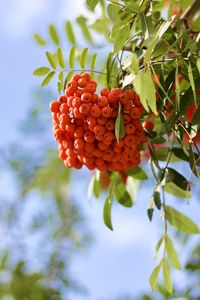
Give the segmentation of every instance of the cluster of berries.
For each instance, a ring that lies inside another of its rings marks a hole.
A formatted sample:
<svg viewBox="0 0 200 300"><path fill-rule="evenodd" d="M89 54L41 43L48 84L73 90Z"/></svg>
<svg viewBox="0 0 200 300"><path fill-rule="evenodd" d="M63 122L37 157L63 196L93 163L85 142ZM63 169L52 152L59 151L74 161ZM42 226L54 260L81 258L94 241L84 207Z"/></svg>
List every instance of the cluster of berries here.
<svg viewBox="0 0 200 300"><path fill-rule="evenodd" d="M64 160L64 165L69 168L73 167L78 169L85 165L91 170L95 169L111 171L116 170L126 170L140 164L140 152L141 144L146 141L146 136L140 121L140 116L145 112L141 104L139 98L133 90L126 90L124 91L120 88L116 88L110 91L107 87L102 89L99 97L96 93L97 83L91 79L89 74L86 73L82 75L74 75L71 80L66 86L65 95L59 96L56 101L51 102L50 109L52 113L53 123L53 133L58 145L60 159ZM118 143L115 134L115 124L118 114L119 105L120 103L124 122L125 132L125 137L120 137Z"/></svg>

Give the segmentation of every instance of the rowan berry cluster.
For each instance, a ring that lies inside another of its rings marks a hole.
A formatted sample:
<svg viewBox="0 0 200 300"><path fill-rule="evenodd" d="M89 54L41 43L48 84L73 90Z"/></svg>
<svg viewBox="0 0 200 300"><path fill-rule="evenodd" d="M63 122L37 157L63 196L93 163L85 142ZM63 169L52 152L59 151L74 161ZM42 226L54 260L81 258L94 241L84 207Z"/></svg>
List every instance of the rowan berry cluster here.
<svg viewBox="0 0 200 300"><path fill-rule="evenodd" d="M52 113L53 123L53 133L58 145L60 159L64 160L64 165L69 168L73 167L78 169L85 165L91 170L95 169L112 171L115 170L127 170L140 164L140 145L146 141L146 136L140 121L140 117L144 112L140 102L139 98L133 90L127 90L123 91L120 87L112 90L105 88L101 89L100 96L96 95L97 83L91 79L89 74L86 73L82 75L74 75L71 80L66 86L65 95L59 96L56 101L51 102L50 109ZM118 143L115 134L115 124L120 102L121 104L125 130L125 137L119 137Z"/></svg>

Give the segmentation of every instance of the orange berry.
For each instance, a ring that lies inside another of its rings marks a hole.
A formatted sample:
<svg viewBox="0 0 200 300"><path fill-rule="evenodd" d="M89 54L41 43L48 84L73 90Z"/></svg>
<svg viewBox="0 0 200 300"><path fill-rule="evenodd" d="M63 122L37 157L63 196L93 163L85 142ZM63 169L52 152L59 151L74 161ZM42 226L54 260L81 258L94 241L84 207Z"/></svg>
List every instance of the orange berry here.
<svg viewBox="0 0 200 300"><path fill-rule="evenodd" d="M108 98L105 96L100 96L98 100L98 103L100 107L106 107L104 106L108 105Z"/></svg>
<svg viewBox="0 0 200 300"><path fill-rule="evenodd" d="M107 150L109 147L110 146L106 145L101 141L99 142L98 143L98 148L103 151Z"/></svg>
<svg viewBox="0 0 200 300"><path fill-rule="evenodd" d="M81 104L81 106L79 107L79 111L83 114L88 114L90 112L90 108L91 108L89 104L85 103Z"/></svg>
<svg viewBox="0 0 200 300"><path fill-rule="evenodd" d="M73 110L73 116L76 118L82 118L85 116L80 112L78 107L75 107Z"/></svg>
<svg viewBox="0 0 200 300"><path fill-rule="evenodd" d="M107 121L107 118L103 117L104 116L99 116L97 120L98 124L103 125L105 125Z"/></svg>
<svg viewBox="0 0 200 300"><path fill-rule="evenodd" d="M60 111L61 113L65 113L65 114L69 112L69 108L67 104L68 103L62 103L60 107Z"/></svg>
<svg viewBox="0 0 200 300"><path fill-rule="evenodd" d="M87 153L93 153L95 149L95 144L93 143L87 143L86 141L85 146L85 148L84 148Z"/></svg>
<svg viewBox="0 0 200 300"><path fill-rule="evenodd" d="M93 143L95 141L95 137L93 133L89 131L85 132L84 136L84 140L88 143Z"/></svg>
<svg viewBox="0 0 200 300"><path fill-rule="evenodd" d="M69 115L65 114L61 114L59 118L59 121L64 124L67 125L69 125L71 123L71 119L70 119Z"/></svg>
<svg viewBox="0 0 200 300"><path fill-rule="evenodd" d="M94 81L90 81L86 86L85 88L85 92L95 93L96 92L96 88L97 86L95 82Z"/></svg>
<svg viewBox="0 0 200 300"><path fill-rule="evenodd" d="M83 77L86 81L90 81L90 74L89 73L85 73L82 75L82 79Z"/></svg>
<svg viewBox="0 0 200 300"><path fill-rule="evenodd" d="M131 122L131 118L129 114L125 113L124 115L123 113L123 119L125 124L127 124Z"/></svg>
<svg viewBox="0 0 200 300"><path fill-rule="evenodd" d="M94 133L98 135L103 135L105 132L105 127L102 125L96 125L94 128Z"/></svg>
<svg viewBox="0 0 200 300"><path fill-rule="evenodd" d="M135 125L128 123L130 124L126 124L125 126L125 130L126 134L134 134L136 129Z"/></svg>
<svg viewBox="0 0 200 300"><path fill-rule="evenodd" d="M142 113L139 107L132 107L130 113L131 118L134 119L139 119L140 118Z"/></svg>
<svg viewBox="0 0 200 300"><path fill-rule="evenodd" d="M115 139L115 134L111 131L106 131L106 133L104 135L105 140L111 141Z"/></svg>
<svg viewBox="0 0 200 300"><path fill-rule="evenodd" d="M154 123L151 121L144 121L142 124L143 128L147 131L152 131L154 126Z"/></svg>
<svg viewBox="0 0 200 300"><path fill-rule="evenodd" d="M83 139L82 138L79 138L75 139L74 143L74 147L79 150L83 150L85 145L85 143Z"/></svg>
<svg viewBox="0 0 200 300"><path fill-rule="evenodd" d="M79 138L83 137L84 135L84 131L83 127L79 126L81 127L77 127L74 132L74 137Z"/></svg>
<svg viewBox="0 0 200 300"><path fill-rule="evenodd" d="M124 144L130 146L131 146L137 142L137 138L133 135L126 135L124 139Z"/></svg>
<svg viewBox="0 0 200 300"><path fill-rule="evenodd" d="M110 131L114 130L115 128L115 121L113 119L109 119L105 125L105 128Z"/></svg>
<svg viewBox="0 0 200 300"><path fill-rule="evenodd" d="M74 92L74 96L77 97L81 97L81 96L83 92L82 90L78 89Z"/></svg>
<svg viewBox="0 0 200 300"><path fill-rule="evenodd" d="M81 103L81 101L80 97L75 97L72 102L72 106L75 108L76 106L76 108L80 107Z"/></svg>
<svg viewBox="0 0 200 300"><path fill-rule="evenodd" d="M68 102L67 101L67 97L64 95L62 95L58 97L58 101L60 104Z"/></svg>
<svg viewBox="0 0 200 300"><path fill-rule="evenodd" d="M57 101L52 101L50 104L50 111L54 113L55 113L59 112L60 108L60 103Z"/></svg>
<svg viewBox="0 0 200 300"><path fill-rule="evenodd" d="M84 88L87 84L87 83L86 79L81 77L78 81L78 86L82 88Z"/></svg>
<svg viewBox="0 0 200 300"><path fill-rule="evenodd" d="M70 93L74 93L78 87L77 82L72 80L73 81L68 82L66 86L68 92Z"/></svg>
<svg viewBox="0 0 200 300"><path fill-rule="evenodd" d="M105 151L103 155L103 160L107 161L111 161L111 160L113 156L113 151L110 149L109 149Z"/></svg>
<svg viewBox="0 0 200 300"><path fill-rule="evenodd" d="M98 98L99 98L97 94L93 94L92 101L93 103L97 103L98 102Z"/></svg>
<svg viewBox="0 0 200 300"><path fill-rule="evenodd" d="M110 89L107 88L103 88L100 92L101 96L108 96L110 92Z"/></svg>
<svg viewBox="0 0 200 300"><path fill-rule="evenodd" d="M96 134L95 137L97 141L103 141L104 137L103 135Z"/></svg>
<svg viewBox="0 0 200 300"><path fill-rule="evenodd" d="M72 77L72 81L74 81L78 82L78 81L81 77L82 76L78 74L74 74Z"/></svg>
<svg viewBox="0 0 200 300"><path fill-rule="evenodd" d="M108 106L104 107L102 109L102 115L107 118L109 118L112 114L112 108Z"/></svg>
<svg viewBox="0 0 200 300"><path fill-rule="evenodd" d="M129 95L128 94L124 92L125 93L123 93L119 95L119 99L122 105L123 104L124 105L128 103L129 101Z"/></svg>
<svg viewBox="0 0 200 300"><path fill-rule="evenodd" d="M96 104L94 104L91 108L91 115L95 117L99 117L101 115L101 111L100 107Z"/></svg>
<svg viewBox="0 0 200 300"><path fill-rule="evenodd" d="M91 116L88 116L87 119L88 126L89 125L95 126L97 122L96 118Z"/></svg>
<svg viewBox="0 0 200 300"><path fill-rule="evenodd" d="M76 126L73 124L68 124L70 125L66 125L66 131L72 136L73 136L76 129Z"/></svg>
<svg viewBox="0 0 200 300"><path fill-rule="evenodd" d="M94 156L98 158L102 157L103 155L103 151L102 151L98 148L96 148L93 153Z"/></svg>
<svg viewBox="0 0 200 300"><path fill-rule="evenodd" d="M81 96L81 101L84 102L88 103L92 102L93 98L92 94L89 92L84 92Z"/></svg>
<svg viewBox="0 0 200 300"><path fill-rule="evenodd" d="M75 97L71 96L67 98L67 103L68 107L72 107L72 102L74 98Z"/></svg>

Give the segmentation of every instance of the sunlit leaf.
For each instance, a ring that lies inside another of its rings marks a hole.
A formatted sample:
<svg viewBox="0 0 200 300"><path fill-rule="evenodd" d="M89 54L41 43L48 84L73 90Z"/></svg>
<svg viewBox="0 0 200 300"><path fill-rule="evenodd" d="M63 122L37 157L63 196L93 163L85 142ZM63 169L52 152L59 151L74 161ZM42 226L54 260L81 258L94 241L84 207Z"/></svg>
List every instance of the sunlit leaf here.
<svg viewBox="0 0 200 300"><path fill-rule="evenodd" d="M34 38L37 44L41 46L46 46L46 41L41 37L42 36L38 34L34 34Z"/></svg>
<svg viewBox="0 0 200 300"><path fill-rule="evenodd" d="M44 79L41 84L42 87L44 87L48 85L55 75L55 73L57 72L53 71L49 73Z"/></svg>
<svg viewBox="0 0 200 300"><path fill-rule="evenodd" d="M60 44L60 40L56 29L55 25L51 24L50 26L49 24L49 34L51 38L54 43L54 44L58 46Z"/></svg>
<svg viewBox="0 0 200 300"><path fill-rule="evenodd" d="M88 48L84 48L81 54L80 59L80 64L81 68L85 68L87 60L88 50Z"/></svg>
<svg viewBox="0 0 200 300"><path fill-rule="evenodd" d="M75 45L76 44L76 40L73 28L70 21L67 21L65 25L65 28L67 36L72 45Z"/></svg>
<svg viewBox="0 0 200 300"><path fill-rule="evenodd" d="M122 139L125 135L125 130L123 117L122 110L120 102L119 104L118 115L116 120L115 123L115 134L117 142L119 143L119 138L121 137Z"/></svg>
<svg viewBox="0 0 200 300"><path fill-rule="evenodd" d="M69 58L69 65L71 69L74 69L75 59L75 55L76 49L77 48L73 47L70 49Z"/></svg>
<svg viewBox="0 0 200 300"><path fill-rule="evenodd" d="M32 73L36 76L43 76L50 72L50 68L46 67L41 67L39 68L38 68Z"/></svg>
<svg viewBox="0 0 200 300"><path fill-rule="evenodd" d="M61 68L64 69L65 67L65 63L63 53L61 48L58 48L57 53L58 61Z"/></svg>
<svg viewBox="0 0 200 300"><path fill-rule="evenodd" d="M126 171L126 174L138 180L144 180L148 179L147 175L144 170L140 167L133 167L133 168Z"/></svg>
<svg viewBox="0 0 200 300"><path fill-rule="evenodd" d="M153 271L151 275L149 281L150 279L150 283L152 291L154 291L156 288L157 283L159 274L160 273L161 265L162 264L160 264L156 266Z"/></svg>
<svg viewBox="0 0 200 300"><path fill-rule="evenodd" d="M133 203L132 199L130 195L126 189L123 183L119 183L116 185L115 192L115 196L117 201L122 205L126 207L130 207L134 204Z"/></svg>
<svg viewBox="0 0 200 300"><path fill-rule="evenodd" d="M171 294L173 290L173 285L172 281L170 268L168 263L166 259L163 259L162 265L163 269L163 273L164 285L165 289Z"/></svg>
<svg viewBox="0 0 200 300"><path fill-rule="evenodd" d="M177 253L171 240L168 235L167 235L165 239L165 245L167 254L169 259L174 267L175 268L180 270L181 268L181 267Z"/></svg>
<svg viewBox="0 0 200 300"><path fill-rule="evenodd" d="M99 2L101 0L86 0L86 3L89 9L93 11L94 11L94 10L96 6Z"/></svg>
<svg viewBox="0 0 200 300"><path fill-rule="evenodd" d="M108 197L105 202L104 206L103 215L104 222L107 227L111 230L113 230L111 215L112 205L112 198L110 197Z"/></svg>
<svg viewBox="0 0 200 300"><path fill-rule="evenodd" d="M192 90L193 91L194 101L197 107L196 91L194 79L191 65L189 62L188 69L188 75Z"/></svg>
<svg viewBox="0 0 200 300"><path fill-rule="evenodd" d="M54 55L52 54L48 51L45 52L45 53L48 60L53 69L56 69L56 61Z"/></svg>
<svg viewBox="0 0 200 300"><path fill-rule="evenodd" d="M196 234L200 233L200 232L196 224L188 217L182 213L170 206L165 206L164 210L166 219L168 220L170 224L179 230L189 234Z"/></svg>

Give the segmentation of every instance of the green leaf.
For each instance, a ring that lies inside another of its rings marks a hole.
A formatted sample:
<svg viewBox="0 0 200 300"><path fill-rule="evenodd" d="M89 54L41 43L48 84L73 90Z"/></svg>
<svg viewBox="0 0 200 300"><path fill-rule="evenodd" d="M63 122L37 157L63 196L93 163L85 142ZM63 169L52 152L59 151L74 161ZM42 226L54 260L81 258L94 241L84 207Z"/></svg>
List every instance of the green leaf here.
<svg viewBox="0 0 200 300"><path fill-rule="evenodd" d="M179 77L179 69L178 62L176 66L175 77L175 85L176 91L175 89L176 95L176 101L178 110L180 110L180 92Z"/></svg>
<svg viewBox="0 0 200 300"><path fill-rule="evenodd" d="M200 74L200 58L198 58L197 61L197 67Z"/></svg>
<svg viewBox="0 0 200 300"><path fill-rule="evenodd" d="M38 34L34 34L34 38L37 44L41 46L45 46L46 45L46 41L41 37L42 36Z"/></svg>
<svg viewBox="0 0 200 300"><path fill-rule="evenodd" d="M67 21L65 25L66 34L68 38L72 45L75 45L76 44L76 40L75 36L74 31L73 29L70 21Z"/></svg>
<svg viewBox="0 0 200 300"><path fill-rule="evenodd" d="M152 291L154 291L156 289L158 278L160 272L161 266L161 264L160 264L156 266L152 272L151 276L150 277L150 283Z"/></svg>
<svg viewBox="0 0 200 300"><path fill-rule="evenodd" d="M52 24L50 24L49 27L49 34L51 38L54 43L54 44L58 46L60 43L59 37L55 26Z"/></svg>
<svg viewBox="0 0 200 300"><path fill-rule="evenodd" d="M93 193L95 197L98 198L100 193L100 182L97 178L96 173L92 178L89 184L88 189L88 199L90 199L92 195Z"/></svg>
<svg viewBox="0 0 200 300"><path fill-rule="evenodd" d="M152 208L148 208L147 210L147 214L150 221L152 221L154 209Z"/></svg>
<svg viewBox="0 0 200 300"><path fill-rule="evenodd" d="M160 192L156 191L155 191L153 195L153 199L156 207L160 210L161 209L161 205Z"/></svg>
<svg viewBox="0 0 200 300"><path fill-rule="evenodd" d="M86 3L88 7L91 11L94 11L95 8L97 4L98 4L100 0L86 0Z"/></svg>
<svg viewBox="0 0 200 300"><path fill-rule="evenodd" d="M163 36L167 30L171 25L174 20L174 18L171 18L171 20L163 23L160 27L156 32L155 36L154 37L149 44L148 48L145 54L144 61L146 65L149 61L150 61L152 52L154 49L158 41L160 41Z"/></svg>
<svg viewBox="0 0 200 300"><path fill-rule="evenodd" d="M184 232L188 234L196 234L200 233L200 232L196 224L188 217L182 213L170 206L165 206L164 210L166 219L168 220L170 224L179 230Z"/></svg>
<svg viewBox="0 0 200 300"><path fill-rule="evenodd" d="M196 91L194 79L191 65L189 62L188 69L188 75L192 90L193 91L194 101L197 107Z"/></svg>
<svg viewBox="0 0 200 300"><path fill-rule="evenodd" d="M75 57L76 48L74 47L73 46L70 50L69 57L69 65L71 69L74 69Z"/></svg>
<svg viewBox="0 0 200 300"><path fill-rule="evenodd" d="M113 230L111 215L112 203L112 199L111 197L107 197L107 198L104 205L103 216L104 222L107 227L111 230Z"/></svg>
<svg viewBox="0 0 200 300"><path fill-rule="evenodd" d="M183 198L187 199L191 198L191 193L189 191L185 190L184 190L180 188L173 182L169 182L164 185L164 190L169 193L179 198Z"/></svg>
<svg viewBox="0 0 200 300"><path fill-rule="evenodd" d="M45 53L48 60L53 69L56 69L56 61L54 55L52 54L48 51L45 52Z"/></svg>
<svg viewBox="0 0 200 300"><path fill-rule="evenodd" d="M146 89L144 87L145 83L144 81L145 73L144 71L140 71L135 77L134 82L133 81L135 89L137 94L140 96L140 100L143 106L147 112L149 112L149 108L147 102L146 93Z"/></svg>
<svg viewBox="0 0 200 300"><path fill-rule="evenodd" d="M119 19L119 15L118 14L120 10L120 7L114 4L108 4L107 8L107 12L110 19L114 22L115 22L118 17Z"/></svg>
<svg viewBox="0 0 200 300"><path fill-rule="evenodd" d="M174 267L175 268L179 270L181 269L181 267L177 253L175 249L171 240L168 235L167 235L165 239L165 245L167 254L169 259Z"/></svg>
<svg viewBox="0 0 200 300"><path fill-rule="evenodd" d="M85 68L86 62L87 62L88 48L84 48L81 54L80 59L80 64L81 68Z"/></svg>
<svg viewBox="0 0 200 300"><path fill-rule="evenodd" d="M93 42L92 39L92 37L89 30L88 31L87 19L85 17L81 16L76 19L76 20L82 31L84 38L91 43Z"/></svg>
<svg viewBox="0 0 200 300"><path fill-rule="evenodd" d="M152 77L152 75L150 69L147 69L145 73L145 86L143 88L146 90L148 106L151 108L152 112L156 115L158 114L156 104L156 92Z"/></svg>
<svg viewBox="0 0 200 300"><path fill-rule="evenodd" d="M164 239L164 234L159 240L157 243L156 248L156 255L157 255L162 244Z"/></svg>
<svg viewBox="0 0 200 300"><path fill-rule="evenodd" d="M44 87L48 85L49 83L53 78L56 73L57 72L53 71L49 73L44 79L41 84L42 87Z"/></svg>
<svg viewBox="0 0 200 300"><path fill-rule="evenodd" d="M119 143L119 138L122 137L122 139L125 135L125 129L123 117L121 106L120 102L119 104L118 115L116 120L115 123L115 134L117 142Z"/></svg>
<svg viewBox="0 0 200 300"><path fill-rule="evenodd" d="M180 188L184 190L189 191L190 189L189 184L186 178L174 169L171 168L167 168L166 171L166 177L168 177L170 177L170 180L168 180L168 178L167 179L166 181L168 182L172 181L175 184Z"/></svg>
<svg viewBox="0 0 200 300"><path fill-rule="evenodd" d="M134 204L133 203L132 199L130 195L126 189L123 183L118 183L117 185L116 183L115 192L115 196L117 201L122 205L126 207L130 207Z"/></svg>
<svg viewBox="0 0 200 300"><path fill-rule="evenodd" d="M90 65L92 70L94 70L95 65L97 57L97 53L94 53L91 58L91 64Z"/></svg>
<svg viewBox="0 0 200 300"><path fill-rule="evenodd" d="M57 53L58 61L61 68L64 69L65 67L65 65L63 53L61 48L58 48Z"/></svg>
<svg viewBox="0 0 200 300"><path fill-rule="evenodd" d="M118 31L114 41L114 51L117 52L122 49L125 43L128 39L130 34L130 25L128 24L124 25L122 27L118 28Z"/></svg>
<svg viewBox="0 0 200 300"><path fill-rule="evenodd" d="M133 168L126 171L126 174L138 180L146 180L148 179L147 175L143 169L139 167L133 167Z"/></svg>
<svg viewBox="0 0 200 300"><path fill-rule="evenodd" d="M162 265L163 267L163 272L164 286L167 291L171 294L173 290L173 285L171 277L171 273L169 265L166 259L163 259Z"/></svg>
<svg viewBox="0 0 200 300"><path fill-rule="evenodd" d="M46 67L39 67L41 68L37 68L33 73L33 75L38 76L43 76L50 72L50 68Z"/></svg>

